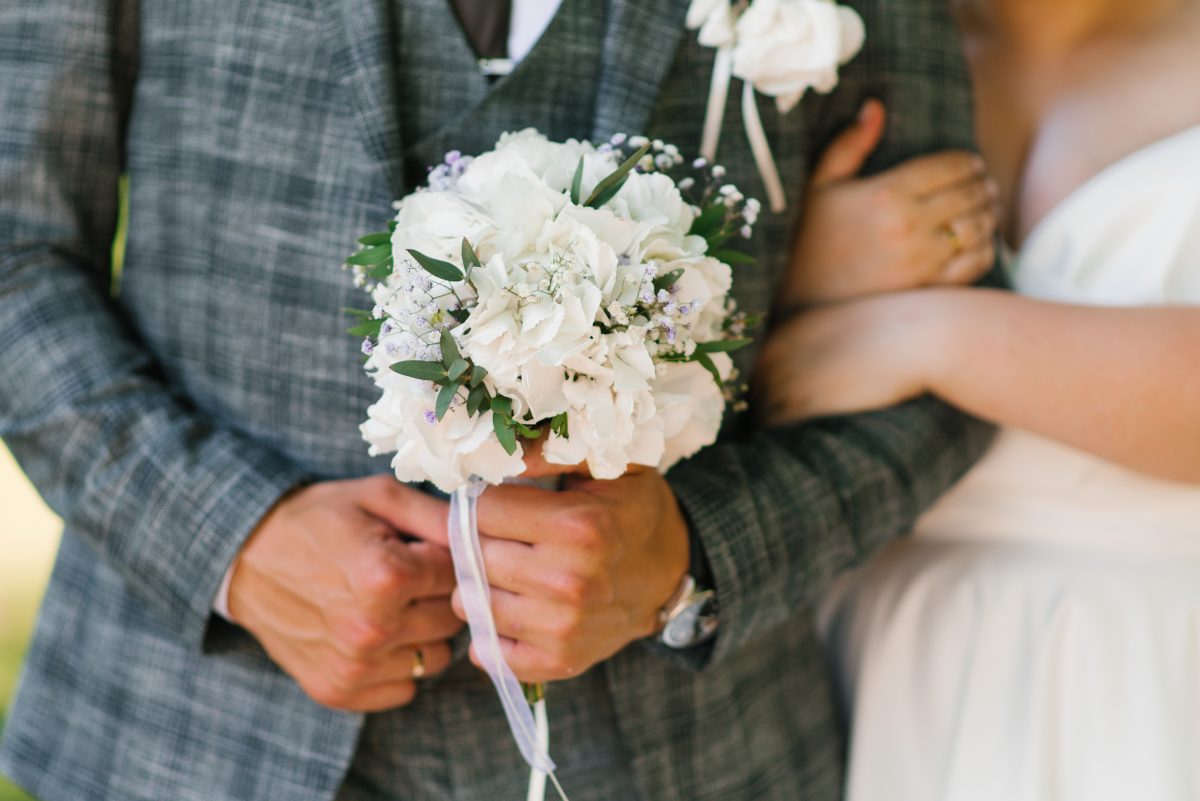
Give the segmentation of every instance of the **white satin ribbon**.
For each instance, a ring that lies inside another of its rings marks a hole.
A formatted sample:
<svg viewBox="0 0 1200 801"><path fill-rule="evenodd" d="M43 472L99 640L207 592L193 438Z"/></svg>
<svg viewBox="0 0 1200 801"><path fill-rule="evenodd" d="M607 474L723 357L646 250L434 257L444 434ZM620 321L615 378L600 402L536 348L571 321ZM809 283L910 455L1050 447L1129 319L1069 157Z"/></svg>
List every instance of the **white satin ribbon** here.
<svg viewBox="0 0 1200 801"><path fill-rule="evenodd" d="M786 210L786 194L757 107L754 87L748 80L743 84L742 113L745 128L755 162L766 189L769 207L775 214ZM733 76L733 52L731 47L720 47L717 52L706 110L700 154L710 162L715 162L721 133L730 84Z"/></svg>
<svg viewBox="0 0 1200 801"><path fill-rule="evenodd" d="M504 658L491 608L489 586L479 540L476 511L477 499L488 486L480 478L473 477L467 486L459 488L451 495L448 525L448 538L458 586L467 615L471 638L480 662L496 688L514 738L523 757L533 770L531 782L540 775L543 796L546 776L550 778L563 801L568 801L554 774L555 764L548 754L549 733L543 698L537 721L526 699L522 687ZM532 785L529 798L534 799Z"/></svg>

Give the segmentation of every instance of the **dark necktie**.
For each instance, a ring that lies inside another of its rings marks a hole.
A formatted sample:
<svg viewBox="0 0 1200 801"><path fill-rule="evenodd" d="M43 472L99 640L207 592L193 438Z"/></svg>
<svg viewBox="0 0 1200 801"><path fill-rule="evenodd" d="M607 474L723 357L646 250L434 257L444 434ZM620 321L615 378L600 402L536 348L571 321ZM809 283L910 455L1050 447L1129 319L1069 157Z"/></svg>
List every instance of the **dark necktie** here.
<svg viewBox="0 0 1200 801"><path fill-rule="evenodd" d="M508 57L508 39L512 4L511 0L450 0L453 8L479 59L503 59Z"/></svg>

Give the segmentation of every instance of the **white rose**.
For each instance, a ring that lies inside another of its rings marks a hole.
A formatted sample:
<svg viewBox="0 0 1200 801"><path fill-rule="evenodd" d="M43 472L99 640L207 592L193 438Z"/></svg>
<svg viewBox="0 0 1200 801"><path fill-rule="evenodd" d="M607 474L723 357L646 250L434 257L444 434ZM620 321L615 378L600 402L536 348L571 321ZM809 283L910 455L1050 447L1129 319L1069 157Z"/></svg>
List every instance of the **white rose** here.
<svg viewBox="0 0 1200 801"><path fill-rule="evenodd" d="M688 28L694 30L699 29L698 39L702 45L712 47L721 47L734 44L736 15L731 0L693 0L687 14L686 24Z"/></svg>
<svg viewBox="0 0 1200 801"><path fill-rule="evenodd" d="M753 84L758 91L776 97L779 111L785 113L795 106L809 88L828 94L837 84L839 67L855 56L861 48L865 35L862 19L854 10L829 0L754 0L736 24L737 41L733 56L733 75Z"/></svg>

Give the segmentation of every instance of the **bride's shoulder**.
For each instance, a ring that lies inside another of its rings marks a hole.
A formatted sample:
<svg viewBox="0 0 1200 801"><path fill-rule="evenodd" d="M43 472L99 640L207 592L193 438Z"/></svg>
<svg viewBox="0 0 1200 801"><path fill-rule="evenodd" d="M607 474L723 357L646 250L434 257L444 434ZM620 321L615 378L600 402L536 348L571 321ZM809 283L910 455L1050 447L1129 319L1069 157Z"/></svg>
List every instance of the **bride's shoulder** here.
<svg viewBox="0 0 1200 801"><path fill-rule="evenodd" d="M1110 47L1107 52L1081 54L1077 59L1083 64L1074 70L1064 70L1061 87L1045 105L1029 145L1014 205L1020 231L1023 235L1070 195L1107 169L1181 133L1200 127L1200 85L1193 77L1200 72L1200 48L1176 49L1168 43L1156 49L1151 43L1138 43L1123 47Z"/></svg>

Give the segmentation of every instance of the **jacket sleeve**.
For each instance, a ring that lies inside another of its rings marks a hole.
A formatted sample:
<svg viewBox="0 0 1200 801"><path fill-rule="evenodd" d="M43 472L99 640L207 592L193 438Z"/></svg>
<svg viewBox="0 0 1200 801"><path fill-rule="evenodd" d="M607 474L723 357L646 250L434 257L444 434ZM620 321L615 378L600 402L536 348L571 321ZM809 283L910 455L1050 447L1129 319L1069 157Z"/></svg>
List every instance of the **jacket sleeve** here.
<svg viewBox="0 0 1200 801"><path fill-rule="evenodd" d="M275 501L304 478L290 461L190 407L187 399L164 382L160 369L109 297L110 257L116 219L124 114L128 104L137 20L121 13L117 0L8 0L0 5L0 356L0 434L49 505L65 520L68 530L84 538L187 643L201 648L212 604L224 573L246 536Z"/></svg>
<svg viewBox="0 0 1200 801"><path fill-rule="evenodd" d="M721 442L674 469L667 476L701 546L718 598L721 623L716 643L686 657L691 666L704 667L798 614L808 614L839 572L872 554L880 545L907 532L917 517L971 466L989 442L992 428L928 397L888 411L765 430L750 430ZM830 97L807 97L814 144L828 141L851 120L866 97L882 98L889 109L889 132L869 167L877 171L916 155L948 148L973 148L969 83L957 38L943 1L854 2L867 22L867 47L844 72L841 87Z"/></svg>

